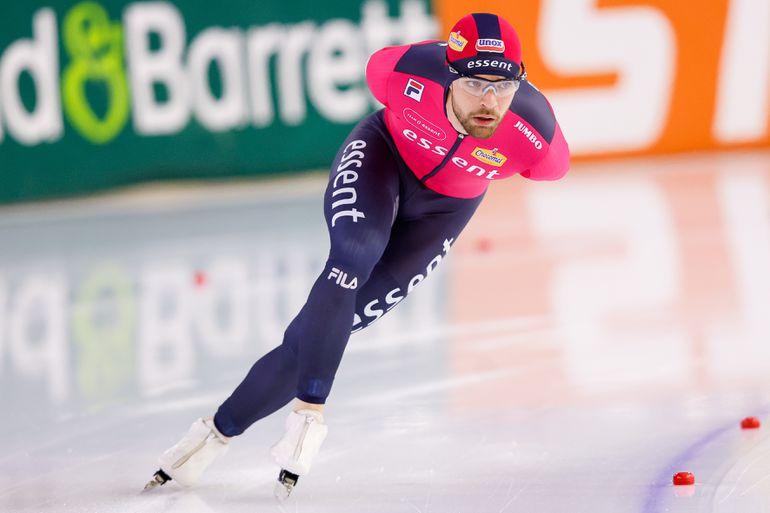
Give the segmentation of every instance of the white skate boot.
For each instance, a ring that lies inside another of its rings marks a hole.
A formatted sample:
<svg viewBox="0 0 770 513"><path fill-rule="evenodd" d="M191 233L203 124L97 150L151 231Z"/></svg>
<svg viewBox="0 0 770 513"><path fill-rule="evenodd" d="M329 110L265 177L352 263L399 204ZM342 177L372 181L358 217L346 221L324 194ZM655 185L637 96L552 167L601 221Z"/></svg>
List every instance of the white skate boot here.
<svg viewBox="0 0 770 513"><path fill-rule="evenodd" d="M278 482L275 488L275 496L281 502L289 496L299 477L308 474L312 463L328 433L328 427L324 422L323 415L317 411L304 409L297 411L292 411L286 421L286 432L278 443L272 447L271 454L274 460L282 469L278 478Z"/></svg>
<svg viewBox="0 0 770 513"><path fill-rule="evenodd" d="M143 489L148 490L163 484L172 479L184 486L190 486L195 484L204 470L220 455L227 451L229 440L216 429L212 417L197 419L179 442L164 452L159 459L160 468Z"/></svg>

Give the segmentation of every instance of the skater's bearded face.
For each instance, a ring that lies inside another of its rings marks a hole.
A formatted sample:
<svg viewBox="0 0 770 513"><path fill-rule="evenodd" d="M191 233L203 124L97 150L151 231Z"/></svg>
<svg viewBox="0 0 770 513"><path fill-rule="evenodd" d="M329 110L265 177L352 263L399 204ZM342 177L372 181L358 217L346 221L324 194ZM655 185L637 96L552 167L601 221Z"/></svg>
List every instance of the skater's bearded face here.
<svg viewBox="0 0 770 513"><path fill-rule="evenodd" d="M484 139L491 137L497 128L511 104L519 83L496 75L479 75L470 77L462 77L454 81L450 87L449 96L451 107L457 119L467 133L475 138Z"/></svg>

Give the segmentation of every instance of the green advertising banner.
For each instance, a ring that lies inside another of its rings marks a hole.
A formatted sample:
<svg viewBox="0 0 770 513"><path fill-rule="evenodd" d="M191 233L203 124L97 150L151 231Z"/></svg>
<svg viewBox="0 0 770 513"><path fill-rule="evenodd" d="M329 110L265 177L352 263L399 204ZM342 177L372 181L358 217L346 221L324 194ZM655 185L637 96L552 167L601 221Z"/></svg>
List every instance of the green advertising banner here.
<svg viewBox="0 0 770 513"><path fill-rule="evenodd" d="M379 106L366 89L364 71L369 54L383 46L436 37L439 28L427 0L336 0L295 2L231 0L215 3L184 1L127 2L115 0L54 2L11 2L0 9L0 202L81 193L145 180L222 177L286 172L326 166L354 123Z"/></svg>

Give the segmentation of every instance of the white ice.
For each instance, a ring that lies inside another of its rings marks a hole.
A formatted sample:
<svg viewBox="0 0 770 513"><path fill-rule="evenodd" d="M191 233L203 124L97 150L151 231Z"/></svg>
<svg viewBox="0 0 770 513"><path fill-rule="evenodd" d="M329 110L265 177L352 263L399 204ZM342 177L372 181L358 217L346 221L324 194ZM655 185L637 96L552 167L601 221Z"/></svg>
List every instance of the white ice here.
<svg viewBox="0 0 770 513"><path fill-rule="evenodd" d="M279 342L283 328L299 307L323 261L327 243L320 211L324 177L223 186L145 188L86 200L0 208L0 510L4 512L186 513L278 511L309 513L662 513L666 512L757 513L770 511L770 190L769 153L690 156L577 164L564 182L540 183L512 180L494 184L481 210L440 267L411 297L376 324L352 338L326 411L330 434L310 475L302 477L290 501L281 506L271 496L278 469L268 460L268 447L279 438L286 410L253 425L192 489L170 484L149 493L139 493L156 468L157 455L176 441L197 416L210 415L260 355ZM673 487L671 477L681 470L696 474L695 487ZM741 430L739 421L750 414L767 424L758 430Z"/></svg>

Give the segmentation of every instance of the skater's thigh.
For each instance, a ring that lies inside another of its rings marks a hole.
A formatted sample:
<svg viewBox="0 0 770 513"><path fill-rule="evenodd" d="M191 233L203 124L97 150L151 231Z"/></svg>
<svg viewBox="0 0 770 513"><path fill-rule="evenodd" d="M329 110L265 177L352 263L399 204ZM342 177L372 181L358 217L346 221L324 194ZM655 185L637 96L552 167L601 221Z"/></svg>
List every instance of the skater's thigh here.
<svg viewBox="0 0 770 513"><path fill-rule="evenodd" d="M382 130L381 121L371 116L358 125L343 144L332 165L329 182L324 198L324 211L330 238L330 263L363 276L358 276L358 283L364 281L384 251L389 241L398 201L399 189L399 160L389 140Z"/></svg>
<svg viewBox="0 0 770 513"><path fill-rule="evenodd" d="M475 198L465 199L441 196L431 191L422 191L416 195L413 195L400 211L392 229L391 238L379 264L400 284L408 286L411 291L410 283L415 280L419 280L419 275L427 276L446 255L482 201L483 195Z"/></svg>
<svg viewBox="0 0 770 513"><path fill-rule="evenodd" d="M358 293L353 331L358 331L381 317L405 298L415 287L429 276L447 256L452 246L476 209L482 198L458 201L457 203L450 202L453 208L412 219L397 219L392 229L390 241L382 256L373 271L370 278Z"/></svg>

